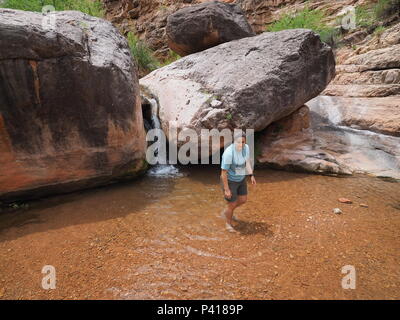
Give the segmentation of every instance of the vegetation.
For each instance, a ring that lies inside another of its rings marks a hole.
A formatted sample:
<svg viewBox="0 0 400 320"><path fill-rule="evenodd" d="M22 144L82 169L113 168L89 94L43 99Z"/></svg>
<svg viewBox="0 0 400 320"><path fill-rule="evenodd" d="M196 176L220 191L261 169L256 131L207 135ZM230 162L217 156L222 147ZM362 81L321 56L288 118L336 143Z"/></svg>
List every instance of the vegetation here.
<svg viewBox="0 0 400 320"><path fill-rule="evenodd" d="M178 54L173 51L169 49L169 53L167 58L162 64L162 66L165 66L172 63L181 58Z"/></svg>
<svg viewBox="0 0 400 320"><path fill-rule="evenodd" d="M383 19L388 17L394 14L400 14L400 0L380 0L374 5L365 5L356 7L356 20L357 26L362 27L369 27L379 22Z"/></svg>
<svg viewBox="0 0 400 320"><path fill-rule="evenodd" d="M381 26L377 27L374 31L374 35L375 34L380 36L386 29L385 27Z"/></svg>
<svg viewBox="0 0 400 320"><path fill-rule="evenodd" d="M181 58L178 54L170 50L168 56L164 62L158 60L153 51L148 46L145 41L138 39L139 38L130 31L127 36L130 49L133 56L137 64L139 71L140 75L142 76L156 69L167 65Z"/></svg>
<svg viewBox="0 0 400 320"><path fill-rule="evenodd" d="M387 17L392 15L393 14L400 14L400 0L379 0L377 4L375 5L374 10L374 14L377 19L379 19Z"/></svg>
<svg viewBox="0 0 400 320"><path fill-rule="evenodd" d="M358 6L355 11L356 17L356 26L359 27L367 27L371 26L374 22L375 20L373 10L374 9L368 6Z"/></svg>
<svg viewBox="0 0 400 320"><path fill-rule="evenodd" d="M299 28L310 29L319 34L322 41L333 45L336 41L337 36L337 32L335 28L328 25L323 22L326 17L324 12L320 10L311 10L306 7L306 8L294 14L289 13L284 15L277 21L269 27L268 26L267 31L279 31L289 29L295 29Z"/></svg>
<svg viewBox="0 0 400 320"><path fill-rule="evenodd" d="M5 0L3 4L0 3L0 7L20 10L42 12L42 8L45 6L50 5L54 7L56 11L72 10L79 11L97 17L103 17L104 15L103 6L100 0Z"/></svg>
<svg viewBox="0 0 400 320"><path fill-rule="evenodd" d="M302 10L295 13L289 13L284 15L267 29L267 31L279 31L287 29L303 28L312 30L320 35L321 40L335 47L339 41L340 32L337 28L328 25L324 23L326 16L324 12L320 10L311 10L306 7ZM373 26L377 26L383 19L391 16L394 14L400 14L400 0L379 0L374 4L368 4L356 7L356 27L367 28ZM376 34L380 34L386 29L378 26L376 29Z"/></svg>
<svg viewBox="0 0 400 320"><path fill-rule="evenodd" d="M42 12L43 7L49 5L53 6L56 11L73 10L80 11L87 14L98 17L104 17L104 12L102 2L99 0L6 0L2 3L0 0L0 7L28 11ZM140 73L146 74L162 66L164 66L173 62L180 58L180 56L170 50L169 54L166 60L162 64L154 55L154 53L144 41L138 39L133 33L129 33L127 37L132 54L137 63Z"/></svg>
<svg viewBox="0 0 400 320"><path fill-rule="evenodd" d="M143 73L147 73L152 71L160 67L160 63L155 56L153 52L144 41L138 39L138 37L131 32L127 36L129 45L132 55L136 61L137 65L139 69L139 72Z"/></svg>

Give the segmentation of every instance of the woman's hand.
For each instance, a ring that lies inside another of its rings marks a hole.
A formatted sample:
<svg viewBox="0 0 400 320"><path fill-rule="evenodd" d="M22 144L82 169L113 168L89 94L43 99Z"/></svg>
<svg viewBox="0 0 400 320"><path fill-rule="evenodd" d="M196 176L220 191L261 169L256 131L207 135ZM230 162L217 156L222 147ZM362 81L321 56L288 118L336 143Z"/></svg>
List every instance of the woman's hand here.
<svg viewBox="0 0 400 320"><path fill-rule="evenodd" d="M251 176L251 181L252 185L256 185L256 180L254 176Z"/></svg>
<svg viewBox="0 0 400 320"><path fill-rule="evenodd" d="M225 189L224 192L226 198L229 199L233 196L232 195L230 189Z"/></svg>

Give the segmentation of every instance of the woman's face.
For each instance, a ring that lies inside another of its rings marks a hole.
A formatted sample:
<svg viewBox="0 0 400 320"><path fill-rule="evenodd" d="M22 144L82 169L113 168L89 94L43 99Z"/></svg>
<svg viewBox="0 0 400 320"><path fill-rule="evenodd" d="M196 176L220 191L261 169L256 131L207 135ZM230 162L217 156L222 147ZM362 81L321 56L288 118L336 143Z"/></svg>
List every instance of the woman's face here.
<svg viewBox="0 0 400 320"><path fill-rule="evenodd" d="M237 150L241 150L243 147L245 143L245 139L244 137L240 137L236 139L235 142L235 146Z"/></svg>

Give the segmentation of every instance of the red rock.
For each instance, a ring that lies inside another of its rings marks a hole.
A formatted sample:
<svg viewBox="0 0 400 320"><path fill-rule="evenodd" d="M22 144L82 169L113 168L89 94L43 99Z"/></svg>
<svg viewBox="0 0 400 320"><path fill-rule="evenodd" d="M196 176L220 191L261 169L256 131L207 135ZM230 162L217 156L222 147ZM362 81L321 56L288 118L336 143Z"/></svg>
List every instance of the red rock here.
<svg viewBox="0 0 400 320"><path fill-rule="evenodd" d="M234 4L213 1L187 7L183 8L168 16L166 28L166 32L170 49L183 56L204 50L223 43L255 35L244 14L240 7Z"/></svg>
<svg viewBox="0 0 400 320"><path fill-rule="evenodd" d="M352 201L346 198L339 198L338 201L342 203L351 204L352 202Z"/></svg>
<svg viewBox="0 0 400 320"><path fill-rule="evenodd" d="M105 21L76 12L55 12L58 25L54 32L44 32L42 25L43 15L38 13L0 9L0 138L0 201L12 201L38 197L55 193L62 193L112 182L137 175L144 168L145 140L138 80L126 40L118 31ZM90 31L85 35L80 25L85 23Z"/></svg>

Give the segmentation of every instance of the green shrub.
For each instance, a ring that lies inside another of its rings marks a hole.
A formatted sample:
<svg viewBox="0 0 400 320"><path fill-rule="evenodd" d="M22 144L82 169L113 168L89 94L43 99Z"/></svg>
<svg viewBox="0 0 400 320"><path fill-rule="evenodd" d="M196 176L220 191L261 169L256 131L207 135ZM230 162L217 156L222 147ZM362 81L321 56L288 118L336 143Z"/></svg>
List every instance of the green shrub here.
<svg viewBox="0 0 400 320"><path fill-rule="evenodd" d="M368 27L374 24L375 20L374 11L370 6L357 6L355 11L356 17L356 26L359 27Z"/></svg>
<svg viewBox="0 0 400 320"><path fill-rule="evenodd" d="M0 4L0 7L20 10L41 12L43 7L47 5L52 5L58 11L71 10L80 11L87 14L97 17L104 17L103 5L100 0L5 0L4 4Z"/></svg>
<svg viewBox="0 0 400 320"><path fill-rule="evenodd" d="M146 72L150 72L160 67L160 63L155 57L153 51L149 48L145 42L138 39L137 36L130 32L128 34L128 41L131 52L138 65L139 71Z"/></svg>
<svg viewBox="0 0 400 320"><path fill-rule="evenodd" d="M374 31L374 34L377 35L381 35L386 29L386 28L382 26L378 26Z"/></svg>
<svg viewBox="0 0 400 320"><path fill-rule="evenodd" d="M162 66L165 66L170 64L181 58L178 54L171 50L169 50L169 53L167 59L163 62Z"/></svg>
<svg viewBox="0 0 400 320"><path fill-rule="evenodd" d="M299 28L310 29L319 34L322 41L326 42L331 44L336 41L338 34L335 28L329 26L323 22L324 18L326 17L324 12L320 10L311 10L306 7L306 8L294 14L285 14L277 21L269 27L268 26L267 31L272 31L274 32L289 29L295 29Z"/></svg>
<svg viewBox="0 0 400 320"><path fill-rule="evenodd" d="M400 0L379 0L377 4L375 5L374 10L374 14L376 19L379 19L384 18L393 14L398 13L400 12Z"/></svg>
<svg viewBox="0 0 400 320"><path fill-rule="evenodd" d="M360 6L356 7L356 22L358 27L367 27L371 26L385 18L393 14L400 13L400 0L380 0L374 5L368 5Z"/></svg>

